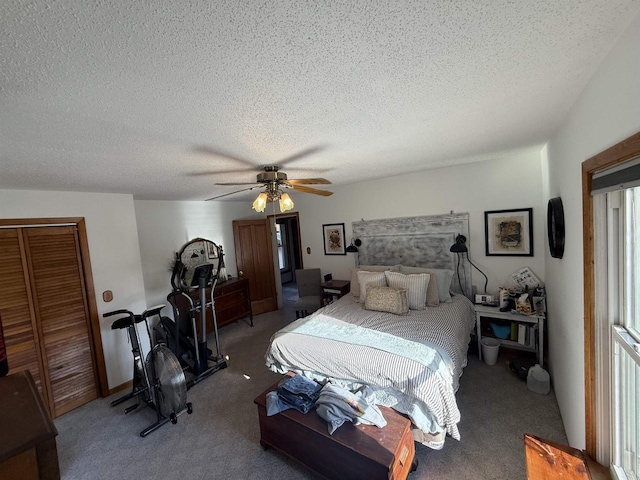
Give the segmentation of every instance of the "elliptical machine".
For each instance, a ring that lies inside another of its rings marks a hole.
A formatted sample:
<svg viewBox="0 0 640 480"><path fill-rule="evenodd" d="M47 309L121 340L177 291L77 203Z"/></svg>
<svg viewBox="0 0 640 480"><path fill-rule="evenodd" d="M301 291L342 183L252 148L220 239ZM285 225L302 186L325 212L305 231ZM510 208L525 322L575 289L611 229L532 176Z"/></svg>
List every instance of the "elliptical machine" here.
<svg viewBox="0 0 640 480"><path fill-rule="evenodd" d="M171 349L180 362L185 372L189 373L187 389L216 372L228 366L220 350L214 295L216 284L224 268L222 247L206 239L196 238L183 246L176 256L171 279L173 290L167 297L174 310L174 321L163 316L155 329L157 343L164 343ZM215 353L207 346L207 313L210 308L215 343Z"/></svg>
<svg viewBox="0 0 640 480"><path fill-rule="evenodd" d="M164 345L156 344L147 355L145 360L142 350L136 324L144 322L151 342L148 318L156 316L160 317L160 312L164 305L159 305L146 310L140 315L136 315L126 309L104 313L103 317L118 315L126 315L112 322L111 329L127 329L132 348L132 352L134 360L133 369L133 384L131 392L111 402L111 408L133 398L137 399L135 403L125 408L124 413L127 414L138 408L141 400L157 412L157 421L139 433L144 437L168 422L176 424L178 416L185 412L192 414L192 403L186 401L186 379L181 367L175 355Z"/></svg>

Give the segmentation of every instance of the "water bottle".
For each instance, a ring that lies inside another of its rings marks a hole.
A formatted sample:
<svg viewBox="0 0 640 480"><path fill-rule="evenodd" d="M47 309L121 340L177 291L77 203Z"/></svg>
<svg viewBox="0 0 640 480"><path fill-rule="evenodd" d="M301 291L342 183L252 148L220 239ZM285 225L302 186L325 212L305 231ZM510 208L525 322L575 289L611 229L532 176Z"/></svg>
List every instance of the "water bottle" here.
<svg viewBox="0 0 640 480"><path fill-rule="evenodd" d="M550 378L548 372L544 369L538 364L535 365L528 370L527 383L528 388L536 393L543 394L549 393L550 389Z"/></svg>

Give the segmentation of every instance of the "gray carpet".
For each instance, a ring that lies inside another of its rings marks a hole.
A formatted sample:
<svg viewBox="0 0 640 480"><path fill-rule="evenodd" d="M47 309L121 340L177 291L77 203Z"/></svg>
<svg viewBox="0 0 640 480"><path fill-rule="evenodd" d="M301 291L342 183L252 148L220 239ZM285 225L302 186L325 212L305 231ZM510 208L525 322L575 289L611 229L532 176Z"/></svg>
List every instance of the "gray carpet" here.
<svg viewBox="0 0 640 480"><path fill-rule="evenodd" d="M176 425L167 424L144 439L138 433L154 421L155 413L145 407L125 416L122 411L126 404L110 409L109 403L120 395L93 401L55 420L59 433L57 441L62 479L247 479L314 479L318 477L296 462L273 450L263 450L260 445L255 397L280 377L264 367L263 357L271 334L295 318L294 312L287 308L255 317L254 329L242 321L221 329L222 352L229 356L228 367L190 389L187 396L195 408L192 415L182 415ZM416 445L419 468L408 479L526 479L522 434L527 432L561 443L567 442L554 394L538 395L528 390L525 384L507 369L502 354L496 366L486 366L470 353L457 396L462 415L460 443L448 437L443 450L435 451L421 445Z"/></svg>

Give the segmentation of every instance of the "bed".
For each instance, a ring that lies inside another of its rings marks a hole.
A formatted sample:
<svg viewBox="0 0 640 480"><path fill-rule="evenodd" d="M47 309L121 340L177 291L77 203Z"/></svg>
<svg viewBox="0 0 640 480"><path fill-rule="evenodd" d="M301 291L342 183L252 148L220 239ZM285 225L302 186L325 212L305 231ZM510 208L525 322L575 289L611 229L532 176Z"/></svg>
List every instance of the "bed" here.
<svg viewBox="0 0 640 480"><path fill-rule="evenodd" d="M467 363L467 349L474 324L473 305L465 294L471 278L466 276L464 284L459 277L466 267L457 265L458 259L447 251L442 253L442 245L453 243L456 234L468 232L468 219L460 226L458 213L453 222L438 216L368 222L354 222L354 230L368 247L358 254L358 267L352 269L352 292L309 316L293 322L273 335L265 357L267 367L277 373L296 372L323 383L331 381L353 391L368 385L375 397L375 403L393 408L409 417L413 423L415 440L433 449L443 448L446 434L459 441L460 433L457 426L460 416L455 397L462 371ZM438 301L423 309L411 309L404 315L367 309L356 295L374 285L368 282L364 290L357 284L358 275L375 270L387 270L387 278L397 275L429 276L441 282ZM374 257L404 261L411 260L412 264L368 265ZM425 258L424 251L431 250L437 245L438 255ZM427 225L428 231L415 231L416 225ZM389 254L394 249L403 253L401 258ZM422 255L406 254L413 249ZM408 233L407 224L415 229ZM445 271L451 274L442 280ZM389 228L381 228L381 221ZM393 232L400 232L401 239Z"/></svg>

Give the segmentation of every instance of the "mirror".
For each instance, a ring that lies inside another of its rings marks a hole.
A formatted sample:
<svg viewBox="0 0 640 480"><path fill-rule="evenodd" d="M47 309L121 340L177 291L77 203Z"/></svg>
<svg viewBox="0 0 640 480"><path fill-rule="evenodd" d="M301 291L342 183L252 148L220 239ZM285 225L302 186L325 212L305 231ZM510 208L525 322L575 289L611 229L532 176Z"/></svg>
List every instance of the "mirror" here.
<svg viewBox="0 0 640 480"><path fill-rule="evenodd" d="M224 266L223 253L222 247L209 240L201 238L196 238L186 243L176 255L172 277L172 285L175 290L190 290L200 288L201 281L207 287L211 286L214 280L218 279L223 281L226 280L226 274Z"/></svg>

